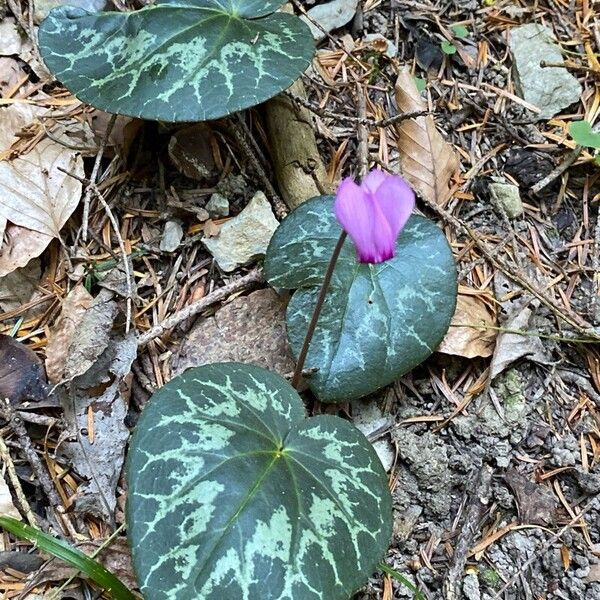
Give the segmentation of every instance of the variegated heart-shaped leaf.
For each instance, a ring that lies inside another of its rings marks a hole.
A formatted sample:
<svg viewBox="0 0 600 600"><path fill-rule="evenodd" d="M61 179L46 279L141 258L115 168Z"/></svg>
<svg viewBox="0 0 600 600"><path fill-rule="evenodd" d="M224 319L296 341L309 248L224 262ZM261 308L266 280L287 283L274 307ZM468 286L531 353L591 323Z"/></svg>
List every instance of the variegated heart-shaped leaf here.
<svg viewBox="0 0 600 600"><path fill-rule="evenodd" d="M301 398L285 380L261 368L237 363L221 363L190 369L160 389L145 407L132 438L127 469L128 491L127 522L136 573L145 599L252 600L339 600L348 598L366 581L385 552L391 536L391 497L382 465L366 438L347 421L326 414L306 420Z"/></svg>
<svg viewBox="0 0 600 600"><path fill-rule="evenodd" d="M159 0L155 3L135 12L108 12L91 14L81 9L70 7L56 8L42 23L39 30L40 51L47 66L59 80L81 100L109 112L162 121L198 121L215 119L263 102L285 89L306 69L314 52L314 43L309 28L296 16L273 11L281 5L281 0Z"/></svg>
<svg viewBox="0 0 600 600"><path fill-rule="evenodd" d="M431 220L413 214L398 238L395 257L380 264L358 264L353 243L348 239L343 246L304 367L318 369L309 379L309 385L320 400L326 402L343 402L364 396L392 382L426 359L440 343L448 328L455 309L457 293L457 277L452 252L442 231ZM300 352L326 269L341 231L333 212L334 197L322 196L303 203L284 220L271 239L265 262L265 277L276 288L297 289L289 302L286 316L290 343L295 355Z"/></svg>

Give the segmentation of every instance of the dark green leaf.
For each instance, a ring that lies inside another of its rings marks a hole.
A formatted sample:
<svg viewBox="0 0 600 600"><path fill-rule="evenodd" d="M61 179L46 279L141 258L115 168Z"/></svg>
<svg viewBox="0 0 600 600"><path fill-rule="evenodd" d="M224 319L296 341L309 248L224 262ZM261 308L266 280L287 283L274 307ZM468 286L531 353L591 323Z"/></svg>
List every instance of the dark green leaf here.
<svg viewBox="0 0 600 600"><path fill-rule="evenodd" d="M92 14L74 7L61 7L52 11L39 30L40 51L48 67L62 83L83 101L109 112L162 121L198 121L218 118L254 105L270 98L289 86L308 66L314 51L314 44L309 28L294 15L272 12L281 4L279 0L160 0L155 4L134 12L109 12Z"/></svg>
<svg viewBox="0 0 600 600"><path fill-rule="evenodd" d="M116 600L136 600L136 596L115 576L111 573L100 563L63 541L10 517L0 515L0 526L20 539L25 539L34 543L43 551L62 560L83 573L92 581L105 590Z"/></svg>
<svg viewBox="0 0 600 600"><path fill-rule="evenodd" d="M147 404L132 438L127 471L128 489L127 520L135 567L146 600L180 599L225 600L259 599L266 600L348 599L376 568L391 538L391 498L382 466L367 439L348 422L336 417L322 415L306 420L300 397L284 379L256 366L224 363L190 369L160 389Z"/></svg>
<svg viewBox="0 0 600 600"><path fill-rule="evenodd" d="M588 121L583 120L581 121L572 122L569 127L569 132L576 143L582 146L589 147L596 149L600 149L600 133L594 132L591 125Z"/></svg>
<svg viewBox="0 0 600 600"><path fill-rule="evenodd" d="M309 380L310 386L319 399L325 402L343 402L366 395L390 383L426 359L440 343L449 326L455 308L457 288L455 265L449 245L441 230L425 218L413 214L398 239L395 258L380 264L370 265L357 263L353 242L347 240L341 252L304 367L319 369ZM289 303L287 313L288 335L294 354L299 354L326 268L341 230L333 214L333 197L319 197L305 202L283 221L271 241L265 261L265 277L276 288L297 289Z"/></svg>

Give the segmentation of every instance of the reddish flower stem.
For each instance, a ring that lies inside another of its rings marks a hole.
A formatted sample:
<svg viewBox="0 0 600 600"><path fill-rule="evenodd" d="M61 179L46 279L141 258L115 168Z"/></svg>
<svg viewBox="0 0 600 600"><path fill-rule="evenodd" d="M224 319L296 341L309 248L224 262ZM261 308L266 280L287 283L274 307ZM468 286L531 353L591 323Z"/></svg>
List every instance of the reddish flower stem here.
<svg viewBox="0 0 600 600"><path fill-rule="evenodd" d="M327 268L319 294L303 343L296 365L292 380L292 386L297 389L299 384L302 372L312 338L316 328L317 324L332 277L335 266L342 248L347 236L346 232L342 231L336 245Z"/></svg>

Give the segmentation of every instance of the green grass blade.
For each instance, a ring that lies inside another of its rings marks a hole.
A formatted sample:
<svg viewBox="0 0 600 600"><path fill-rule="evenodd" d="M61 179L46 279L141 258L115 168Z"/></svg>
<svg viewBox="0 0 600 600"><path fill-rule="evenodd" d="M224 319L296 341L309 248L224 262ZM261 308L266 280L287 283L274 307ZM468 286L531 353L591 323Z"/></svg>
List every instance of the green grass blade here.
<svg viewBox="0 0 600 600"><path fill-rule="evenodd" d="M384 562L379 564L379 568L385 573L389 575L401 583L413 593L415 600L424 600L423 596L414 584L400 573L386 565Z"/></svg>
<svg viewBox="0 0 600 600"><path fill-rule="evenodd" d="M13 518L5 516L0 516L0 526L17 537L33 542L42 550L62 560L87 575L88 578L106 591L116 600L137 600L136 596L114 575L98 562L89 557L84 553L61 540L23 523Z"/></svg>

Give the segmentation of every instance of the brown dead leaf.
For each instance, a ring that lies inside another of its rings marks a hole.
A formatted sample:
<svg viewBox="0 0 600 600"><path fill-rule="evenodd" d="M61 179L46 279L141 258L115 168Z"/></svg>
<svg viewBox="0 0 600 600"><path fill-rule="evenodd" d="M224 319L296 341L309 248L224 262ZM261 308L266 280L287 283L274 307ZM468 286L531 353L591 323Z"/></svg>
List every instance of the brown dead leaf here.
<svg viewBox="0 0 600 600"><path fill-rule="evenodd" d="M455 312L450 328L438 348L438 352L470 358L492 356L497 332L490 327L495 327L495 319L479 296L469 294L459 293Z"/></svg>
<svg viewBox="0 0 600 600"><path fill-rule="evenodd" d="M215 237L219 234L220 230L220 226L213 221L212 219L208 219L203 225L204 237L208 238Z"/></svg>
<svg viewBox="0 0 600 600"><path fill-rule="evenodd" d="M46 353L46 369L49 381L54 385L63 379L68 355L72 343L87 310L91 305L93 298L83 285L78 285L68 294L63 303L61 312L54 326L49 332Z"/></svg>
<svg viewBox="0 0 600 600"><path fill-rule="evenodd" d="M515 497L520 521L524 523L542 525L547 525L553 523L555 519L556 505L556 500L554 496L545 485L533 482L516 470L511 468L505 473L505 479L513 492Z"/></svg>
<svg viewBox="0 0 600 600"><path fill-rule="evenodd" d="M421 196L433 203L444 205L450 197L450 181L459 168L459 161L453 146L445 141L437 129L433 117L430 115L402 121L397 125L398 138L399 164L401 173ZM401 71L395 85L395 95L399 113L420 110L427 110L427 106L416 86L413 76L407 71Z"/></svg>
<svg viewBox="0 0 600 600"><path fill-rule="evenodd" d="M81 182L66 173L73 174L81 179L85 177L82 158L78 153L49 139L45 139L38 143L28 154L17 157L13 160L0 162L0 214L11 223L57 238L60 231L80 201L82 186Z"/></svg>
<svg viewBox="0 0 600 600"><path fill-rule="evenodd" d="M38 257L52 241L53 237L45 234L36 232L26 228L15 225L9 223L6 227L4 234L4 242L0 248L0 277L4 276L20 267L24 267L29 263L31 259Z"/></svg>

